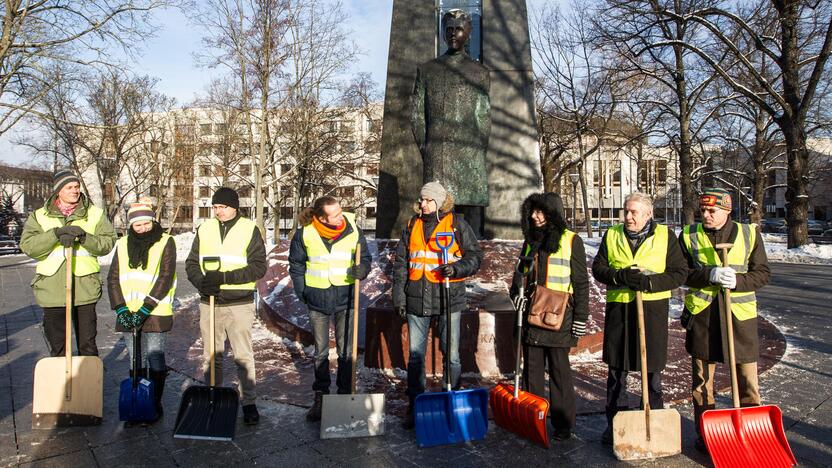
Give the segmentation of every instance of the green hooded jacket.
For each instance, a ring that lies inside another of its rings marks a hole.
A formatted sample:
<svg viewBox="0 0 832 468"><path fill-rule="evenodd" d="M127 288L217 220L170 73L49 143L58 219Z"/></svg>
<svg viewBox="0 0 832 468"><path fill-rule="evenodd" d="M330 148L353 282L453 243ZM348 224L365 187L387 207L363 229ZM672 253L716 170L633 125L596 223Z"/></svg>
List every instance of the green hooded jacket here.
<svg viewBox="0 0 832 468"><path fill-rule="evenodd" d="M36 260L45 259L59 242L54 228L44 231L33 214L26 220L19 245L23 253ZM47 276L36 274L31 284L37 303L42 307L65 307L65 284L66 266L65 262L53 276ZM95 228L94 233L87 233L83 241L83 247L96 257L108 254L112 249L116 240L116 235L113 227L105 215ZM73 286L74 306L96 303L102 295L100 274L96 272L85 276L76 276ZM50 217L60 218L64 225L78 219L85 219L91 203L83 193L78 206L70 216L64 217L55 204L56 194L53 194L44 205Z"/></svg>

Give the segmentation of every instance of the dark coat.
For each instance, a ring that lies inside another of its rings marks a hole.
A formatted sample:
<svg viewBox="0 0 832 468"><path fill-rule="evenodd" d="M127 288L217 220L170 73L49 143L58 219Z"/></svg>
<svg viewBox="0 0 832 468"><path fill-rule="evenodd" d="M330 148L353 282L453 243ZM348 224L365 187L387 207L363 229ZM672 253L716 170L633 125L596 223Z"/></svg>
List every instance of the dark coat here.
<svg viewBox="0 0 832 468"><path fill-rule="evenodd" d="M429 316L441 314L440 300L442 283L432 283L423 276L419 281L410 281L408 277L410 227L415 219L415 216L403 230L397 249L393 269L393 297L394 307L406 306L408 315ZM455 215L452 224L455 236L455 242L458 242L463 257L453 264L456 271L454 278L464 278L474 275L479 269L483 255L475 234L469 224L459 216ZM450 304L452 313L459 312L467 308L465 281L450 282ZM435 214L422 216L425 239L429 239L438 222ZM449 194L438 215L440 220L449 215L453 207L453 198Z"/></svg>
<svg viewBox="0 0 832 468"><path fill-rule="evenodd" d="M685 343L686 349L692 357L710 362L726 362L727 338L723 332L725 316L724 311L724 294L720 293L715 301L706 309L692 317ZM737 282L734 292L744 292L755 291L767 284L770 278L770 271L762 237L754 230L756 238L755 245L750 254L748 272L736 274ZM759 343L757 317L740 322L732 313L736 363L757 362L759 355ZM686 285L698 288L710 286L709 275L714 266L695 266L691 256L680 237L679 244L690 269ZM704 230L713 245L726 242L733 243L739 232L736 224L729 221L721 229L713 231Z"/></svg>
<svg viewBox="0 0 832 468"><path fill-rule="evenodd" d="M327 314L331 314L348 309L350 305L353 292L353 285L348 285L339 286L333 285L325 289L306 286L305 281L306 264L308 257L303 240L303 229L314 229L313 225L307 225L296 231L290 246L289 257L289 272L295 293L300 301L307 305L308 309ZM361 247L361 259L359 265L358 278L365 278L370 271L372 259L363 231L358 228L358 242ZM346 228L339 238L343 239L353 232L353 226L348 222ZM330 251L335 242L323 238L325 247Z"/></svg>
<svg viewBox="0 0 832 468"><path fill-rule="evenodd" d="M267 268L265 246L259 229L254 229L246 251L247 261L248 266L224 273L225 281L229 284L242 284L256 281L263 277ZM199 290L204 276L200 267L199 254L199 244L200 240L198 230L185 263L188 280ZM252 303L254 296L253 291L241 290L227 290L221 290L220 296L216 296L216 303L226 305L233 304ZM239 212L236 217L226 222L220 222L220 234L222 240L240 217ZM208 303L208 296L200 294L200 302Z"/></svg>
<svg viewBox="0 0 832 468"><path fill-rule="evenodd" d="M603 351L603 360L610 368L627 371L641 370L640 359L636 300L626 303L607 303L605 307L605 317ZM644 301L644 314L648 372L660 372L667 364L668 320L669 300ZM687 277L688 268L673 230L669 229L665 273L650 275L650 292L672 290L682 285ZM592 266L593 277L598 281L608 286L617 285L614 276L618 270L610 267L606 245L607 234L605 233ZM632 248L633 256L644 242ZM647 236L653 236L655 232L655 223Z"/></svg>

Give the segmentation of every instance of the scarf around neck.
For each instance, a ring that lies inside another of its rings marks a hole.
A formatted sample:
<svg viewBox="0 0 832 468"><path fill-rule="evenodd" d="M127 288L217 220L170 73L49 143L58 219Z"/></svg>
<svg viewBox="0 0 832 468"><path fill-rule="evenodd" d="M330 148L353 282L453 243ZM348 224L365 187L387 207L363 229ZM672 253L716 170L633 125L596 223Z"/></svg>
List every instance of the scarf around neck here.
<svg viewBox="0 0 832 468"><path fill-rule="evenodd" d="M146 233L138 234L131 227L128 231L128 239L127 243L128 253L128 261L130 268L137 268L146 269L148 262L148 257L149 249L162 238L163 230L159 224L154 221L152 229Z"/></svg>
<svg viewBox="0 0 832 468"><path fill-rule="evenodd" d="M341 225L337 226L330 225L322 222L316 217L313 217L312 224L318 233L322 238L334 241L342 235L347 225L346 218L342 221Z"/></svg>
<svg viewBox="0 0 832 468"><path fill-rule="evenodd" d="M625 228L624 232L628 239L635 241L636 240L642 240L648 235L652 228L654 223L653 219L651 218L640 231L633 233L629 231Z"/></svg>

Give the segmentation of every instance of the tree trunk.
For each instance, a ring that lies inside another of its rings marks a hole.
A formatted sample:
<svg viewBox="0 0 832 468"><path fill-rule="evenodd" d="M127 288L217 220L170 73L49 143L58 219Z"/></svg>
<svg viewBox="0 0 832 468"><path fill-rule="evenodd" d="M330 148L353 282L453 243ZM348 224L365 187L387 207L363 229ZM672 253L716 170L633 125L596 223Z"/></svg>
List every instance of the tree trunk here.
<svg viewBox="0 0 832 468"><path fill-rule="evenodd" d="M789 249L805 245L808 241L808 231L807 227L809 195L807 189L808 150L806 146L806 139L803 128L792 121L788 118L784 118L781 127L785 137L788 162L786 198L787 209L786 216L788 227L788 236L787 245Z"/></svg>
<svg viewBox="0 0 832 468"><path fill-rule="evenodd" d="M690 125L690 111L688 98L686 90L685 69L682 52L683 47L675 46L674 50L676 58L676 71L674 78L679 109L679 147L678 151L680 180L680 187L682 195L682 207L683 223L687 225L694 223L696 210L698 209L698 200L692 183L691 176L694 168L692 159Z"/></svg>
<svg viewBox="0 0 832 468"><path fill-rule="evenodd" d="M749 216L750 222L760 225L763 216L764 202L764 191L767 181L767 173L765 165L765 158L767 154L767 147L765 137L765 121L763 112L757 112L755 119L755 141L753 151L753 165L752 196L753 202L749 210Z"/></svg>

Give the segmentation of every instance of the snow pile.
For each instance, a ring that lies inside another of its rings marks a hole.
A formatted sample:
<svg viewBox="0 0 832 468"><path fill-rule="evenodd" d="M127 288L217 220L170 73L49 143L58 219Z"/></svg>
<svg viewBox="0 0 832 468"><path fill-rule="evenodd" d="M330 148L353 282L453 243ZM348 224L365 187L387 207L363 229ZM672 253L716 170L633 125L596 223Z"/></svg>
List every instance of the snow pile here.
<svg viewBox="0 0 832 468"><path fill-rule="evenodd" d="M832 264L832 245L824 245L808 244L796 248L788 249L785 243L766 243L766 250L769 261L776 262L792 263L813 264Z"/></svg>
<svg viewBox="0 0 832 468"><path fill-rule="evenodd" d="M195 235L193 232L187 232L173 236L176 246L176 250L177 262L184 262L190 252ZM101 265L111 265L113 257L115 253L115 247L111 252L106 255L98 257L99 263Z"/></svg>

